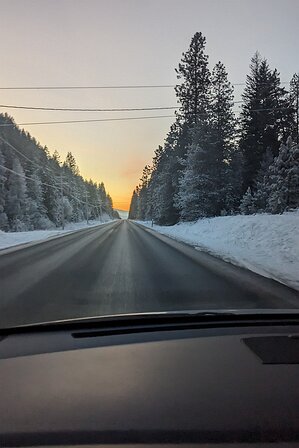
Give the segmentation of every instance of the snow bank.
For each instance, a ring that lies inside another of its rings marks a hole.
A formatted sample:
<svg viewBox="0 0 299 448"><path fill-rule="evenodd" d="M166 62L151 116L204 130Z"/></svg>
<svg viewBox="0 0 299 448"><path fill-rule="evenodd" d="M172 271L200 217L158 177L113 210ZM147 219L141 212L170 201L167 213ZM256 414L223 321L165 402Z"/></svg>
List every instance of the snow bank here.
<svg viewBox="0 0 299 448"><path fill-rule="evenodd" d="M27 243L35 241L42 241L52 237L59 236L68 233L76 231L82 229L96 226L101 225L112 220L108 215L103 217L102 221L91 221L87 225L86 221L77 223L67 223L64 230L59 229L49 230L38 230L22 232L6 232L0 231L0 249L4 249L13 246Z"/></svg>
<svg viewBox="0 0 299 448"><path fill-rule="evenodd" d="M274 279L291 287L299 290L299 211L291 213L286 213L282 215L274 215L264 214L245 216L244 215L220 217L200 220L192 223L182 223L167 227L154 225L154 230L173 238L193 245L198 249L208 252L234 264L244 267L261 275ZM151 223L146 222L139 223L151 227Z"/></svg>

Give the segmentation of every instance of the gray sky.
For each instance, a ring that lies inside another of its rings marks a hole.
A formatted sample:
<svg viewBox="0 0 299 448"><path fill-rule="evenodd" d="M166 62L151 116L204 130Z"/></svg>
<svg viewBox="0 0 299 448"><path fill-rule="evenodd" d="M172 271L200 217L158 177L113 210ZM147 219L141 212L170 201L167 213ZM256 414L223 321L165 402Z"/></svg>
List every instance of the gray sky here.
<svg viewBox="0 0 299 448"><path fill-rule="evenodd" d="M279 70L283 81L289 81L293 73L299 72L298 42L299 0L60 0L0 0L0 45L1 57L0 86L167 84L174 84L176 79L174 70L180 59L182 52L187 50L192 36L197 31L201 31L207 38L207 52L210 57L211 68L219 59L227 66L230 82L244 82L252 55L257 50L268 59L270 66ZM173 119L162 118L154 120L61 125L27 126L27 130L52 151L56 149L64 156L67 151L72 151L78 162L83 176L104 181L118 208L126 208L132 190L138 181L143 166L151 161L153 151L164 139ZM65 107L135 107L172 106L176 104L173 89L136 90L54 91L0 91L1 104ZM3 109L14 116L17 122L103 118L161 114L157 112L126 112L104 113L16 111ZM241 87L236 89L236 97L240 97Z"/></svg>

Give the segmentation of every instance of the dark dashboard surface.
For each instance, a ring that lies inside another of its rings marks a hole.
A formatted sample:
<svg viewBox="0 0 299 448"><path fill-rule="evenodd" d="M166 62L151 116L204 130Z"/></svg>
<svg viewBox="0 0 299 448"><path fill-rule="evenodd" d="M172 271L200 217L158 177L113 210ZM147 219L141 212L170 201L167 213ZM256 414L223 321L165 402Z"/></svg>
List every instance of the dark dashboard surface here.
<svg viewBox="0 0 299 448"><path fill-rule="evenodd" d="M10 334L0 340L0 429L1 445L21 446L40 445L100 443L175 443L299 441L299 365L293 356L292 364L284 355L281 363L279 356L274 357L275 363L267 363L253 347L259 345L258 338L272 337L272 342L283 336L282 344L293 344L289 352L296 353L299 330L298 325L266 325L228 328L202 328L103 335L95 333L80 334L67 331L15 334ZM253 344L247 343L251 338L256 338ZM276 351L273 342L270 349Z"/></svg>

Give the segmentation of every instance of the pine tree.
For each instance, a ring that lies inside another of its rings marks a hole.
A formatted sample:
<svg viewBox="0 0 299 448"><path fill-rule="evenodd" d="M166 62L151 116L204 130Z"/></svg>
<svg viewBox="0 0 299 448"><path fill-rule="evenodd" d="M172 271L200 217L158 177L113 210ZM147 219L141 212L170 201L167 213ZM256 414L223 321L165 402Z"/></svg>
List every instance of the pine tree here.
<svg viewBox="0 0 299 448"><path fill-rule="evenodd" d="M217 172L217 167L215 163L215 139L209 127L197 124L194 130L192 142L188 150L186 160L181 162L185 167L179 182L179 190L175 198L177 207L180 209L181 220L190 221L203 217L215 216L217 212L217 200L218 194L215 187Z"/></svg>
<svg viewBox="0 0 299 448"><path fill-rule="evenodd" d="M285 144L281 145L278 156L275 158L273 163L270 168L270 183L271 192L268 199L268 210L272 213L282 213L287 210L294 209L299 207L299 147L293 143L290 137Z"/></svg>
<svg viewBox="0 0 299 448"><path fill-rule="evenodd" d="M243 186L243 191L247 190L248 186L253 187L255 177L267 148L271 148L275 156L277 154L281 139L285 137L285 126L283 118L286 114L286 108L287 102L285 89L281 88L279 76L277 70L271 71L265 58L263 60L257 52L252 59L250 67L251 73L247 77L246 86L242 96L244 102L241 115L241 130L240 149L242 150L244 159Z"/></svg>
<svg viewBox="0 0 299 448"><path fill-rule="evenodd" d="M61 159L58 151L56 150L55 149L52 157L52 158L56 163L59 167L61 164Z"/></svg>
<svg viewBox="0 0 299 448"><path fill-rule="evenodd" d="M292 108L294 115L293 123L293 127L291 135L292 135L294 140L297 144L298 146L299 142L299 73L295 73L297 74L294 74L290 83L290 107Z"/></svg>
<svg viewBox="0 0 299 448"><path fill-rule="evenodd" d="M12 169L14 172L9 173L8 182L7 204L6 208L11 230L14 231L23 231L30 230L30 220L28 214L28 205L27 186L24 171L18 158L14 157L13 162Z"/></svg>
<svg viewBox="0 0 299 448"><path fill-rule="evenodd" d="M175 124L171 128L166 140L166 152L170 153L167 165L171 168L171 180L166 176L166 188L162 191L167 194L167 210L166 212L169 217L164 220L168 223L174 223L178 221L179 217L179 211L176 206L175 196L178 195L180 178L183 168L183 162L186 157L188 149L191 143L193 127L197 124L205 124L209 121L210 107L210 103L211 75L208 66L208 57L205 52L206 38L199 32L192 37L189 49L184 53L176 71L177 77L180 82L175 88L177 99L180 105L180 110L176 113L177 117Z"/></svg>
<svg viewBox="0 0 299 448"><path fill-rule="evenodd" d="M253 195L252 194L251 189L249 186L243 197L240 203L240 207L239 208L241 213L245 215L247 215L252 214L256 212Z"/></svg>
<svg viewBox="0 0 299 448"><path fill-rule="evenodd" d="M255 188L253 196L254 200L255 208L257 212L266 212L267 208L268 199L271 192L270 172L270 168L273 163L274 158L271 150L267 148L267 150L263 157L260 168L257 174L254 185L255 185Z"/></svg>
<svg viewBox="0 0 299 448"><path fill-rule="evenodd" d="M229 163L226 167L225 177L226 185L225 205L225 209L227 213L232 215L238 213L239 209L240 201L242 197L242 191L241 187L242 183L243 167L243 155L239 149L237 148L232 152Z"/></svg>
<svg viewBox="0 0 299 448"><path fill-rule="evenodd" d="M0 148L0 230L4 230L4 231L8 229L8 221L7 216L5 212L5 200L7 193L6 186L7 176L7 172L5 168L2 168L2 166L5 166L5 162L1 147Z"/></svg>
<svg viewBox="0 0 299 448"><path fill-rule="evenodd" d="M64 161L64 166L69 169L72 174L76 176L77 175L79 175L79 169L76 162L75 158L70 151L69 153L68 151L66 158L65 163Z"/></svg>
<svg viewBox="0 0 299 448"><path fill-rule="evenodd" d="M137 212L138 202L138 198L136 190L133 191L133 192L131 201L130 206L128 218L134 220L138 219L137 218Z"/></svg>
<svg viewBox="0 0 299 448"><path fill-rule="evenodd" d="M140 180L139 191L139 209L138 214L140 220L144 220L148 217L146 215L149 207L148 206L149 196L148 191L148 187L151 173L151 169L149 165L148 166L147 164L143 170L142 176Z"/></svg>
<svg viewBox="0 0 299 448"><path fill-rule="evenodd" d="M208 57L205 53L206 38L198 31L193 37L189 48L187 52L183 53L181 61L176 71L178 79L182 81L175 89L178 100L180 104L180 109L178 115L181 121L186 122L189 127L198 122L198 120L203 121L207 118L210 105L209 99L210 87L210 72L208 66Z"/></svg>
<svg viewBox="0 0 299 448"><path fill-rule="evenodd" d="M28 191L28 213L30 220L33 229L47 229L51 228L51 224L49 220L46 215L46 209L44 205L44 199L43 194L42 183L40 178L37 172L35 172L30 175L30 180L27 181Z"/></svg>
<svg viewBox="0 0 299 448"><path fill-rule="evenodd" d="M232 155L234 151L236 120L233 111L233 88L228 80L228 76L224 65L219 61L212 71L211 84L211 115L210 124L213 129L213 133L215 140L215 144L213 149L214 153L214 162L216 175L214 188L217 194L215 206L216 208L215 212L218 215L231 207L231 193L232 185L228 182L229 166L232 159Z"/></svg>

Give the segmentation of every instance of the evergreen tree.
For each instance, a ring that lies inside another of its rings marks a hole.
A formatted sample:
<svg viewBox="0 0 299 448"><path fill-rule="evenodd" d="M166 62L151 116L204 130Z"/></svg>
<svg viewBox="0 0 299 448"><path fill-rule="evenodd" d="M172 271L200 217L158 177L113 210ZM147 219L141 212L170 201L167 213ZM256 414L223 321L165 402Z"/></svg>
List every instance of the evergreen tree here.
<svg viewBox="0 0 299 448"><path fill-rule="evenodd" d="M59 167L61 164L61 159L58 151L55 148L52 158L56 163Z"/></svg>
<svg viewBox="0 0 299 448"><path fill-rule="evenodd" d="M228 80L228 76L224 66L221 62L218 62L212 72L211 83L211 117L210 124L213 129L213 134L215 141L213 150L214 154L214 158L213 163L215 167L215 182L214 186L216 195L215 200L215 212L218 216L223 211L231 208L231 196L232 184L228 181L229 169L229 165L231 161L234 150L236 121L233 111L233 90L232 86Z"/></svg>
<svg viewBox="0 0 299 448"><path fill-rule="evenodd" d="M217 172L217 167L215 163L215 141L214 136L209 127L197 124L194 130L192 142L187 153L187 158L182 162L185 168L179 182L180 187L175 199L177 206L180 210L181 220L190 221L203 217L215 216L217 212L217 202L218 194L215 187Z"/></svg>
<svg viewBox="0 0 299 448"><path fill-rule="evenodd" d="M270 168L273 163L274 158L273 157L272 150L268 149L263 157L260 168L257 174L255 181L255 190L253 195L254 199L255 208L257 212L266 212L267 208L268 199L271 192L270 173Z"/></svg>
<svg viewBox="0 0 299 448"><path fill-rule="evenodd" d="M225 209L228 214L236 214L239 210L240 201L242 197L242 191L241 187L242 183L243 167L243 156L241 152L237 147L236 150L232 152L229 163L226 167L225 176L226 186L225 205Z"/></svg>
<svg viewBox="0 0 299 448"><path fill-rule="evenodd" d="M290 106L292 109L294 113L293 127L291 135L292 135L294 140L297 144L298 146L299 142L299 73L295 73L297 74L294 74L290 83Z"/></svg>
<svg viewBox="0 0 299 448"><path fill-rule="evenodd" d="M299 147L293 143L290 137L287 141L286 145L282 144L278 154L270 168L270 183L271 192L268 199L268 210L272 213L281 213L289 209L294 209L299 207Z"/></svg>
<svg viewBox="0 0 299 448"><path fill-rule="evenodd" d="M136 190L134 190L133 193L130 205L129 213L128 218L134 220L138 219L137 218L138 196Z"/></svg>
<svg viewBox="0 0 299 448"><path fill-rule="evenodd" d="M161 225L174 225L178 220L178 209L174 207L174 198L175 188L173 182L173 174L176 167L176 160L173 154L165 152L165 156L159 167L159 170L157 174L157 185L153 197L153 212L152 217L154 221Z"/></svg>
<svg viewBox="0 0 299 448"><path fill-rule="evenodd" d="M243 197L240 203L240 212L245 215L247 215L252 214L256 212L253 195L252 194L251 189L249 186Z"/></svg>
<svg viewBox="0 0 299 448"><path fill-rule="evenodd" d="M189 48L187 52L183 53L181 61L176 71L178 79L182 81L175 89L178 100L180 104L180 109L178 115L181 121L187 123L189 127L198 122L198 120L203 121L207 119L210 105L210 72L208 66L208 57L205 53L206 38L198 31L193 37Z"/></svg>
<svg viewBox="0 0 299 448"><path fill-rule="evenodd" d="M79 175L79 169L76 162L75 158L70 151L69 153L68 151L64 165L67 169L68 168L71 173L76 176L77 175Z"/></svg>
<svg viewBox="0 0 299 448"><path fill-rule="evenodd" d="M147 213L149 206L150 201L148 189L150 178L151 173L151 169L149 165L146 165L144 169L143 170L142 176L140 180L139 191L139 204L138 215L140 220L145 220L147 217Z"/></svg>
<svg viewBox="0 0 299 448"><path fill-rule="evenodd" d="M210 93L211 87L211 76L208 64L208 56L205 52L206 38L198 31L192 38L189 49L184 53L176 71L177 77L180 82L175 88L177 99L180 105L176 122L171 128L166 140L166 151L170 153L169 159L167 164L171 171L171 180L167 177L165 178L167 182L163 191L167 196L167 212L168 218L165 218L166 223L174 223L178 221L179 217L179 211L176 206L175 196L177 196L180 186L180 177L183 170L183 162L186 157L188 149L191 143L192 133L193 127L197 124L205 125L209 119L211 103Z"/></svg>
<svg viewBox="0 0 299 448"><path fill-rule="evenodd" d="M252 187L263 156L269 147L276 156L277 154L281 139L285 138L285 126L283 118L287 113L287 99L285 89L281 88L279 76L277 70L271 71L266 59L262 59L257 52L252 59L250 67L251 72L247 77L246 86L242 96L244 102L241 115L241 130L240 149L242 150L244 159L243 186L243 191L247 190L248 186Z"/></svg>
<svg viewBox="0 0 299 448"><path fill-rule="evenodd" d="M44 201L42 185L41 180L37 172L35 172L30 175L30 179L27 183L28 187L28 213L30 220L33 229L47 229L51 227L50 221L46 215L46 209L44 205Z"/></svg>
<svg viewBox="0 0 299 448"><path fill-rule="evenodd" d="M28 205L27 186L24 171L18 158L15 157L13 160L12 170L15 171L10 173L8 179L8 183L7 204L6 208L11 230L14 231L23 231L30 230L30 221L28 215Z"/></svg>
<svg viewBox="0 0 299 448"><path fill-rule="evenodd" d="M4 231L8 229L8 221L7 216L5 212L5 199L7 194L6 185L7 177L7 173L6 169L1 167L5 166L5 162L1 147L0 148L0 230L4 230Z"/></svg>

